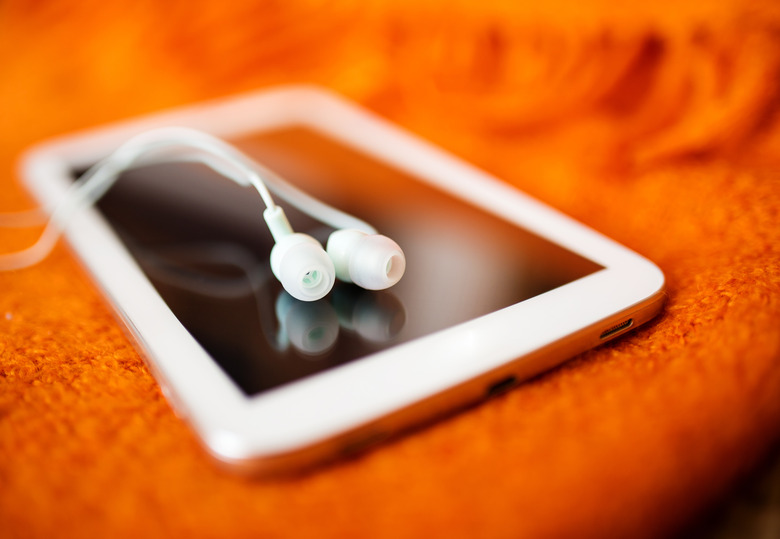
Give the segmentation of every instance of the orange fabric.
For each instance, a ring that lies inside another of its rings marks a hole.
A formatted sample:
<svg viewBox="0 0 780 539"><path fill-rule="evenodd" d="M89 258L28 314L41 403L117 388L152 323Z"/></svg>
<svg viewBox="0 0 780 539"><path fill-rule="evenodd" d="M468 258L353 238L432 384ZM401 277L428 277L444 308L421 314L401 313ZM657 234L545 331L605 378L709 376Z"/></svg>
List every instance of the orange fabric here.
<svg viewBox="0 0 780 539"><path fill-rule="evenodd" d="M238 478L216 468L174 414L95 287L63 245L36 268L0 275L0 533L4 537L278 537L282 536L359 537L447 536L452 537L653 537L677 530L720 496L778 441L780 418L780 152L780 34L780 4L774 2L668 0L642 3L599 0L445 1L152 2L131 3L8 0L0 4L0 212L32 205L11 169L20 150L41 138L172 106L280 83L311 82L330 87L462 156L653 259L668 276L669 302L660 319L631 336L590 352L500 398L414 432L362 456L289 479ZM34 238L35 231L0 230L0 250L18 250Z"/></svg>

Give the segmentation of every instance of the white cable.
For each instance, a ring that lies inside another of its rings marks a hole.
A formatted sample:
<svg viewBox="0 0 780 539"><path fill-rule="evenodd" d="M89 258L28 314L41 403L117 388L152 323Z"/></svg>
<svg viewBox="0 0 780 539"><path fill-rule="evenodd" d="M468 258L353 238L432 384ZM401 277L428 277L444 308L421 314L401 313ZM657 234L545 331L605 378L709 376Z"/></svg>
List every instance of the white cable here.
<svg viewBox="0 0 780 539"><path fill-rule="evenodd" d="M242 185L252 185L258 192L267 208L272 209L276 206L262 178L247 163L248 158L238 150L220 139L194 129L179 127L169 127L151 130L130 139L124 146L131 145L135 143L148 144L149 148L137 153L137 157L141 158L149 154L149 150L160 150L180 148L196 149L223 159L244 171L246 178L246 182L232 173L226 177Z"/></svg>
<svg viewBox="0 0 780 539"><path fill-rule="evenodd" d="M183 128L176 128L179 135L186 135L176 142L181 147L171 146L149 147L146 154L140 155L132 162L127 165L127 169L153 164L169 162L195 162L207 166L219 174L244 186L253 185L261 192L263 181L274 194L292 206L335 229L352 228L371 234L377 234L376 229L366 222L352 215L337 209L313 197L291 184L280 176L234 148L230 147L230 156L216 154L207 150L192 137L196 133L201 140L208 136L210 145L215 139L202 133ZM37 209L19 212L0 214L0 227L28 227L44 225L48 219L47 212ZM74 183L71 190L76 192L85 179L86 174ZM251 170L262 179L255 182L247 170ZM244 166L237 166L239 162Z"/></svg>
<svg viewBox="0 0 780 539"><path fill-rule="evenodd" d="M257 190L268 210L278 209L262 178L270 183L278 195L289 203L334 228L357 228L371 234L376 233L375 229L363 221L319 201L291 185L271 171L260 165L230 145L208 134L187 128L177 127L168 127L147 131L128 140L107 157L88 169L68 190L65 197L54 209L39 239L30 247L14 253L0 254L0 272L29 267L43 260L55 246L58 238L71 219L72 214L83 207L92 205L114 184L122 172L143 163L169 161L159 156L154 160L154 152L173 150L181 154L178 160L192 160L200 162L242 186L252 186ZM39 210L33 210L0 216L0 226L26 227L41 224Z"/></svg>
<svg viewBox="0 0 780 539"><path fill-rule="evenodd" d="M240 154L244 165L254 170L257 175L263 179L269 189L274 195L317 220L335 229L352 228L360 230L369 234L377 234L377 230L368 223L352 215L342 211L315 198L293 185L276 173L244 154ZM236 175L240 170L216 156L200 151L193 152L190 148L185 147L178 149L172 148L169 153L150 156L142 161L144 165L175 161L180 162L195 162L207 166L219 174L240 183Z"/></svg>
<svg viewBox="0 0 780 539"><path fill-rule="evenodd" d="M222 157L228 161L234 159L239 165L242 160L237 151L227 144L213 137L190 129L173 127L157 129L143 133L130 139L107 157L93 166L69 188L66 195L55 208L39 239L30 247L14 253L0 255L0 270L8 270L21 269L36 264L46 257L54 247L59 236L74 212L97 201L115 182L119 175L145 154L168 147L182 146L183 140L188 147L195 148ZM256 188L267 208L275 210L276 206L264 183L252 169L245 168L246 182L238 182L245 185L249 184ZM235 175L228 176L234 180Z"/></svg>
<svg viewBox="0 0 780 539"><path fill-rule="evenodd" d="M317 199L291 184L275 173L255 163L255 167L262 167L267 173L265 177L269 186L278 197L321 222L330 226L335 229L357 229L368 234L378 234L377 230L368 223L352 215L337 209Z"/></svg>

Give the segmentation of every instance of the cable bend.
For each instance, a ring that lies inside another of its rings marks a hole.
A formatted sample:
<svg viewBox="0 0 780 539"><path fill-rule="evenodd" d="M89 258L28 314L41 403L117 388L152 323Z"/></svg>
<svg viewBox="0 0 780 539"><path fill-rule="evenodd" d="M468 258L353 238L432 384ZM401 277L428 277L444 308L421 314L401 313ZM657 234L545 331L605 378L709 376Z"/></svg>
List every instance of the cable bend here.
<svg viewBox="0 0 780 539"><path fill-rule="evenodd" d="M198 161L239 185L255 187L268 210L275 210L277 206L266 184L271 184L278 196L318 220L335 228L356 228L369 233L376 233L375 229L360 219L336 209L308 195L229 144L216 137L194 129L182 127L163 127L144 132L129 139L108 156L91 167L70 187L62 201L54 207L47 222L39 209L0 215L0 226L13 227L45 226L37 241L25 250L0 255L0 271L22 269L38 263L48 255L76 211L94 204L112 187L122 172L143 164L176 161Z"/></svg>

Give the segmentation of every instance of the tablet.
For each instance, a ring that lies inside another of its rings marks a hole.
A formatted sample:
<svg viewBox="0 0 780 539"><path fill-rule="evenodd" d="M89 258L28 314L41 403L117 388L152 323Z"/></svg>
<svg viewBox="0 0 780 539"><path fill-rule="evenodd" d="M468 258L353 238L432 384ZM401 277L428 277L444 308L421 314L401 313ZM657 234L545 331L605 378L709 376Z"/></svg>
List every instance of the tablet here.
<svg viewBox="0 0 780 539"><path fill-rule="evenodd" d="M202 130L230 142L298 188L373 225L404 248L408 265L403 279L390 290L370 291L340 282L325 299L309 303L292 299L273 277L268 260L273 240L264 224L258 195L196 162L157 162L126 171L96 206L79 212L66 227L66 240L116 310L175 410L188 421L212 456L237 469L271 472L294 470L358 450L412 426L503 391L650 320L663 307L664 276L655 264L455 157L334 94L312 87L284 87L175 110L47 141L26 153L21 162L21 177L44 207L54 207L81 173L132 136L155 127L183 126ZM300 211L285 207L294 229L324 241L333 230Z"/></svg>

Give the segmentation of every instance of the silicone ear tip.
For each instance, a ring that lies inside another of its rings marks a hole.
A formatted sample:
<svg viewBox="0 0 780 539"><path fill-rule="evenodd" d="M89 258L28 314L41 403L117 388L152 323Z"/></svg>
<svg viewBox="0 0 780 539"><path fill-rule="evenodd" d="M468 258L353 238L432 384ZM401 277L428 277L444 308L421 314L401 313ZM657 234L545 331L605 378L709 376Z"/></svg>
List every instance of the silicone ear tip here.
<svg viewBox="0 0 780 539"><path fill-rule="evenodd" d="M318 242L311 237L300 234L294 234L285 238L274 246L271 253L271 267L274 274L289 294L300 301L315 301L321 299L332 289L335 278L335 270L332 262Z"/></svg>
<svg viewBox="0 0 780 539"><path fill-rule="evenodd" d="M380 290L388 288L396 284L404 274L406 266L405 256L399 245L386 236L374 235L362 238L349 261L349 272L351 280L357 285L370 290Z"/></svg>

